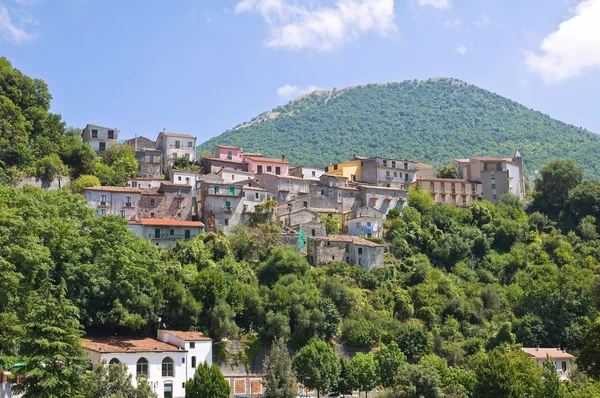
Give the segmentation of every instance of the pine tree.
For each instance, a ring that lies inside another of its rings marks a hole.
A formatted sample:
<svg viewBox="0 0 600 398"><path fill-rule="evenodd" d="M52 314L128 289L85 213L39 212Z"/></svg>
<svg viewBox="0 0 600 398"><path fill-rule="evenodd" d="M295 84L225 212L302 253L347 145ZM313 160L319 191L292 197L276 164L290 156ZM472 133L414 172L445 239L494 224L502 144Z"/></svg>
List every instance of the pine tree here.
<svg viewBox="0 0 600 398"><path fill-rule="evenodd" d="M264 361L264 369L265 373L264 382L264 398L294 398L296 395L296 390L294 387L294 375L292 371L292 361L288 351L284 340L280 338L273 341L270 354Z"/></svg>
<svg viewBox="0 0 600 398"><path fill-rule="evenodd" d="M540 389L537 395L540 398L564 398L566 395L565 389L560 380L559 376L557 372L556 365L548 355L542 367L542 381Z"/></svg>
<svg viewBox="0 0 600 398"><path fill-rule="evenodd" d="M229 398L230 394L230 389L229 385L223 376L219 368L214 364L210 366L205 363L203 363L198 366L193 378L186 383L185 388L186 393L185 398L205 398L209 397L214 398Z"/></svg>
<svg viewBox="0 0 600 398"><path fill-rule="evenodd" d="M40 398L81 397L80 385L82 372L84 368L83 353L80 344L82 329L77 316L78 310L66 297L66 286L64 280L57 286L53 286L47 279L38 291L32 293L27 302L27 311L24 324L24 334L20 342L20 353L26 365L17 371L17 375L23 376L23 382L14 387L15 392L24 393L23 398Z"/></svg>

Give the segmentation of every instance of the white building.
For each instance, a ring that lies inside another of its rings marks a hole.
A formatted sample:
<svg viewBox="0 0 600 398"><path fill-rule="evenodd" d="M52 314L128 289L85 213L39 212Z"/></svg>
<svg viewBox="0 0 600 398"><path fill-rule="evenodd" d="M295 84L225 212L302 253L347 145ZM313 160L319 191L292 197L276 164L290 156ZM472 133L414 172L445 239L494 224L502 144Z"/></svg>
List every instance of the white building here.
<svg viewBox="0 0 600 398"><path fill-rule="evenodd" d="M325 173L325 168L320 167L308 166L299 166L295 167L291 167L289 170L289 175L292 176L314 181L319 181L321 176Z"/></svg>
<svg viewBox="0 0 600 398"><path fill-rule="evenodd" d="M186 185L192 187L192 197L195 198L196 196L196 184L198 176L196 172L188 170L175 170L171 169L170 174L170 179L172 183L182 185Z"/></svg>
<svg viewBox="0 0 600 398"><path fill-rule="evenodd" d="M221 168L216 174L218 176L222 178L224 182L229 183L233 183L237 182L246 181L254 178L255 174L249 172L238 170L225 168Z"/></svg>
<svg viewBox="0 0 600 398"><path fill-rule="evenodd" d="M141 189L145 189L160 188L161 184L165 182L165 179L160 179L140 177L127 178L127 187L137 188Z"/></svg>
<svg viewBox="0 0 600 398"><path fill-rule="evenodd" d="M85 195L88 202L88 207L92 208L96 210L96 215L103 215L107 214L118 215L128 220L134 218L137 214L137 205L141 198L142 189L129 187L100 186L86 188Z"/></svg>
<svg viewBox="0 0 600 398"><path fill-rule="evenodd" d="M133 377L133 384L137 383L136 376L145 377L152 389L159 397L170 398L185 398L185 382L193 377L197 366L204 362L212 365L212 340L199 332L187 332L159 330L158 339L146 338L107 337L101 338L93 338L89 337L82 340L82 345L94 366L104 360L107 364L122 363L127 365L128 371Z"/></svg>
<svg viewBox="0 0 600 398"><path fill-rule="evenodd" d="M343 216L346 224L347 224L347 233L354 236L360 236L366 238L383 238L383 234L384 230L383 225L385 214L376 208L365 206L344 214Z"/></svg>
<svg viewBox="0 0 600 398"><path fill-rule="evenodd" d="M204 229L204 224L199 221L193 221L170 219L148 218L134 218L128 222L127 229L135 233L139 236L150 240L155 245L164 248L174 245L177 240L186 239L190 239L201 234Z"/></svg>
<svg viewBox="0 0 600 398"><path fill-rule="evenodd" d="M163 131L160 132L156 141L156 148L162 152L163 164L163 174L165 174L169 167L177 157L184 157L193 162L196 160L196 137L185 134L180 134Z"/></svg>
<svg viewBox="0 0 600 398"><path fill-rule="evenodd" d="M574 358L576 357L561 349L559 345L557 348L541 348L538 346L534 348L521 348L526 353L540 366L542 366L548 357L555 363L556 369L562 382L570 380L570 371Z"/></svg>
<svg viewBox="0 0 600 398"><path fill-rule="evenodd" d="M89 143L94 151L101 154L113 144L118 144L118 136L120 131L118 129L99 126L91 124L87 124L83 130L81 135L83 143Z"/></svg>

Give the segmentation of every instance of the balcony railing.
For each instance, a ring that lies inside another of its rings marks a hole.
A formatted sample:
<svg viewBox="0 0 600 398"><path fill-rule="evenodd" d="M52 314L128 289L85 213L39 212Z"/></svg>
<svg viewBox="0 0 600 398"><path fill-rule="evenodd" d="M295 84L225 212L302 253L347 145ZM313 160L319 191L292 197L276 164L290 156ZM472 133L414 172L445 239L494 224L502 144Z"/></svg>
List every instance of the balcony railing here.
<svg viewBox="0 0 600 398"><path fill-rule="evenodd" d="M168 233L157 235L152 233L148 235L150 239L190 239L196 236L197 235L191 234L188 237L184 234L168 234Z"/></svg>
<svg viewBox="0 0 600 398"><path fill-rule="evenodd" d="M109 206L106 201L100 201L99 204L100 207L109 207Z"/></svg>

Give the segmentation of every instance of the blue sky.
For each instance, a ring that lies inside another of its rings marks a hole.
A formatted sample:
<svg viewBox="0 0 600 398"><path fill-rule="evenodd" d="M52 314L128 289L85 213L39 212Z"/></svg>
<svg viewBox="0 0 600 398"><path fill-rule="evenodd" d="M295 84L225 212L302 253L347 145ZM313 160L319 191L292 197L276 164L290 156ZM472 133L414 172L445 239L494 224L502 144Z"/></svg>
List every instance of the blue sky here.
<svg viewBox="0 0 600 398"><path fill-rule="evenodd" d="M61 114L69 126L83 127L88 122L120 128L123 139L142 134L151 138L163 129L196 135L199 143L305 92L316 88L331 89L360 84L453 76L512 99L564 121L600 133L599 109L600 77L600 0L304 0L170 0L0 0L0 55L6 56L20 71L46 81L54 98L51 111Z"/></svg>

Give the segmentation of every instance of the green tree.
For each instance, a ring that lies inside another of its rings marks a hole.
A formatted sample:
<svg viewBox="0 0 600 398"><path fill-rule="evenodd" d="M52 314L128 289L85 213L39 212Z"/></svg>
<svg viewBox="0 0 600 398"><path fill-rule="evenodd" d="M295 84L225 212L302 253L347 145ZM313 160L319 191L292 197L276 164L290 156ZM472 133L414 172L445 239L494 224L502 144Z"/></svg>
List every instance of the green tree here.
<svg viewBox="0 0 600 398"><path fill-rule="evenodd" d="M348 376L355 382L353 383L359 391L360 396L360 391L364 391L367 398L368 392L372 390L377 386L379 381L377 364L372 354L367 354L357 353L350 361L348 365Z"/></svg>
<svg viewBox="0 0 600 398"><path fill-rule="evenodd" d="M535 211L539 211L555 219L565 210L569 196L570 191L582 182L583 176L583 171L579 168L571 160L557 159L552 161L542 168L540 178L536 180L534 196L531 208Z"/></svg>
<svg viewBox="0 0 600 398"><path fill-rule="evenodd" d="M427 191L422 189L418 188L409 188L408 202L409 206L413 207L421 213L426 213L433 208L433 200L430 193Z"/></svg>
<svg viewBox="0 0 600 398"><path fill-rule="evenodd" d="M197 368L192 379L187 381L185 385L185 398L205 398L209 397L214 398L229 398L230 394L230 386L223 376L218 366L214 364L209 366L207 363L202 363L197 366Z"/></svg>
<svg viewBox="0 0 600 398"><path fill-rule="evenodd" d="M341 226L338 220L335 218L325 214L323 214L320 218L321 223L325 226L326 232L328 235L331 234L339 234L341 230Z"/></svg>
<svg viewBox="0 0 600 398"><path fill-rule="evenodd" d="M90 187L99 186L101 185L100 181L97 176L91 175L81 175L73 181L70 186L72 191L75 193L83 194L86 188Z"/></svg>
<svg viewBox="0 0 600 398"><path fill-rule="evenodd" d="M442 383L440 377L434 368L428 364L419 364L414 365L404 364L399 368L395 382L396 385L394 397L403 398L443 398Z"/></svg>
<svg viewBox="0 0 600 398"><path fill-rule="evenodd" d="M395 377L396 376L401 365L406 363L406 357L395 342L392 342L388 345L383 345L379 350L375 351L375 358L378 368L379 378L383 387L388 388L393 386Z"/></svg>
<svg viewBox="0 0 600 398"><path fill-rule="evenodd" d="M536 394L538 398L566 398L566 391L564 386L563 386L556 370L556 365L548 355L547 358L544 362L542 369L542 380L540 389Z"/></svg>
<svg viewBox="0 0 600 398"><path fill-rule="evenodd" d="M459 177L458 169L453 165L449 165L451 166L445 166L438 170L436 175L438 177L436 178L453 179L458 179Z"/></svg>
<svg viewBox="0 0 600 398"><path fill-rule="evenodd" d="M266 259L260 266L258 270L258 278L263 284L270 285L274 284L281 276L290 274L299 275L304 275L310 268L310 266L304 257L296 253L292 247L280 247L273 249Z"/></svg>
<svg viewBox="0 0 600 398"><path fill-rule="evenodd" d="M297 395L294 380L294 374L292 370L292 362L286 345L283 339L279 338L274 340L271 346L271 351L265 359L263 366L265 375L263 379L264 381L264 392L263 396L266 398L293 398Z"/></svg>
<svg viewBox="0 0 600 398"><path fill-rule="evenodd" d="M82 380L82 390L84 398L158 398L157 394L153 393L145 379L141 378L137 380L137 388L132 385L132 377L128 370L127 365L122 363L107 365L105 361L96 364L94 369L85 373Z"/></svg>
<svg viewBox="0 0 600 398"><path fill-rule="evenodd" d="M68 174L67 169L60 158L57 154L53 154L45 156L36 162L36 177L40 179L43 187L47 187L53 182L56 177L65 176Z"/></svg>
<svg viewBox="0 0 600 398"><path fill-rule="evenodd" d="M188 158L184 157L178 157L174 160L173 164L173 168L177 170L185 170L189 169L192 165L192 163Z"/></svg>
<svg viewBox="0 0 600 398"><path fill-rule="evenodd" d="M583 338L583 346L577 358L577 363L578 367L591 377L597 380L600 380L600 321L597 321L592 324L586 332Z"/></svg>
<svg viewBox="0 0 600 398"><path fill-rule="evenodd" d="M332 347L327 343L321 340L312 339L301 349L297 353L293 359L293 364L298 381L308 388L317 390L319 396L334 387L340 372L340 363Z"/></svg>
<svg viewBox="0 0 600 398"><path fill-rule="evenodd" d="M23 393L23 398L52 398L64 396L75 397L80 396L80 375L83 370L83 354L80 344L80 337L84 334L77 318L78 310L66 297L66 288L64 280L58 287L51 286L49 282L45 281L41 289L33 293L27 303L28 310L24 321L24 334L20 342L20 355L26 365L18 369L16 374L23 377L23 381L14 387L15 392Z"/></svg>
<svg viewBox="0 0 600 398"><path fill-rule="evenodd" d="M235 322L235 313L227 302L221 299L215 305L211 311L210 334L215 340L219 341L225 338L236 338L238 333L238 328Z"/></svg>

